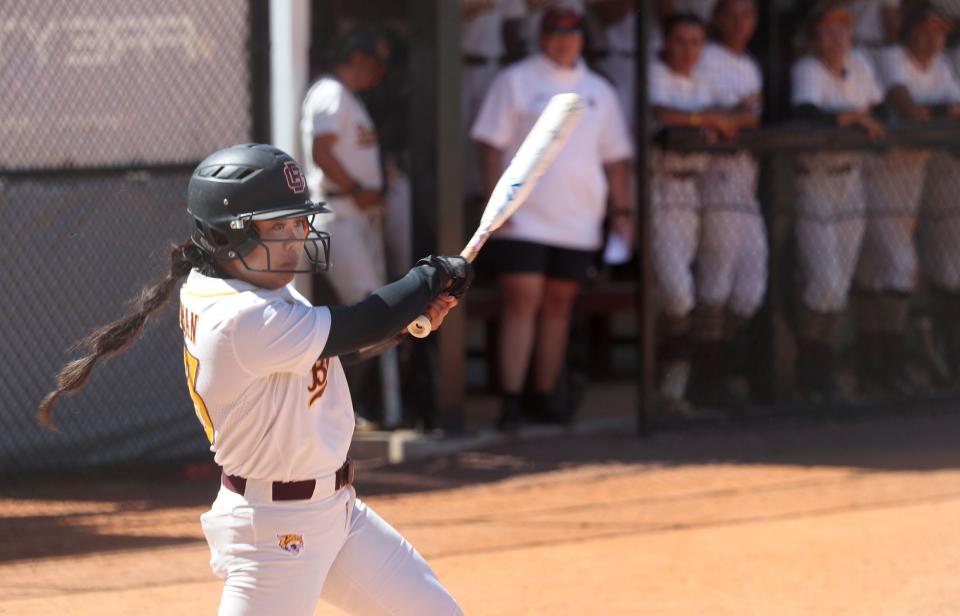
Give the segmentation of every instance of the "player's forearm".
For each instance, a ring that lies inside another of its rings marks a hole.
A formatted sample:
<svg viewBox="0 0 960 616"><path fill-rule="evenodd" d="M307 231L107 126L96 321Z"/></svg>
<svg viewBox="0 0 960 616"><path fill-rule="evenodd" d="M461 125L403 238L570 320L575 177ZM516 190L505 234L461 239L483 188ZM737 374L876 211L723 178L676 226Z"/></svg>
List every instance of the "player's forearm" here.
<svg viewBox="0 0 960 616"><path fill-rule="evenodd" d="M348 191L354 188L362 188L359 184L357 180L350 175L333 153L330 147L317 140L314 143L312 155L314 161L323 172L324 176L343 190Z"/></svg>
<svg viewBox="0 0 960 616"><path fill-rule="evenodd" d="M886 101L900 119L911 121L923 121L928 120L930 116L930 112L920 105L916 103L909 91L905 86L899 85L891 89L887 94Z"/></svg>
<svg viewBox="0 0 960 616"><path fill-rule="evenodd" d="M418 265L399 280L379 289L366 299L350 306L331 307L330 337L320 357L332 357L354 352L397 335L409 323L426 310L431 301L441 293L447 281L446 273L431 265Z"/></svg>
<svg viewBox="0 0 960 616"><path fill-rule="evenodd" d="M609 202L611 210L618 211L632 209L632 205L629 200L628 182L629 160L622 160L604 165L604 169L609 189Z"/></svg>
<svg viewBox="0 0 960 616"><path fill-rule="evenodd" d="M653 109L653 115L656 122L664 127L673 128L699 128L703 127L708 114L701 112L690 112L656 105Z"/></svg>

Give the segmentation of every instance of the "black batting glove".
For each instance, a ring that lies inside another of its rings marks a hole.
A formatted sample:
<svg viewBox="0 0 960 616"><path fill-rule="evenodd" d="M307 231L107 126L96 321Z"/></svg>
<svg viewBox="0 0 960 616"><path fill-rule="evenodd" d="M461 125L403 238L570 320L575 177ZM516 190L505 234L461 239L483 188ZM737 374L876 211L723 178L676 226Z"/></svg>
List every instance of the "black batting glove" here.
<svg viewBox="0 0 960 616"><path fill-rule="evenodd" d="M471 263L459 256L428 256L418 261L417 265L425 265L433 267L441 278L443 291L458 299L462 298L469 288L474 278L474 269Z"/></svg>

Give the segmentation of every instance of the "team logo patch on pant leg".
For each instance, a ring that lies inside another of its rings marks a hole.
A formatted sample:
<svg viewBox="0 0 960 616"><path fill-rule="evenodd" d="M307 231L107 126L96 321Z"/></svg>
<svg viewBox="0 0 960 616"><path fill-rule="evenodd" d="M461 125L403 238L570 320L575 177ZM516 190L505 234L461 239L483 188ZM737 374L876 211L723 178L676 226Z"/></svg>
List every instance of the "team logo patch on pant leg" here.
<svg viewBox="0 0 960 616"><path fill-rule="evenodd" d="M302 534L277 534L278 544L281 550L296 556L302 552L304 548L304 543Z"/></svg>

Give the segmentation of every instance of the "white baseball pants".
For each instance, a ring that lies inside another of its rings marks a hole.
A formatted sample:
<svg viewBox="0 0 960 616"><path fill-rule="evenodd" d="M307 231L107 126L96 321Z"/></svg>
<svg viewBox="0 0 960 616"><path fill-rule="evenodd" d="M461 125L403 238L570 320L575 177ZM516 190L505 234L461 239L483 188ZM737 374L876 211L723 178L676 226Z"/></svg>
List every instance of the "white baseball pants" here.
<svg viewBox="0 0 960 616"><path fill-rule="evenodd" d="M867 213L866 224L857 271L857 282L866 289L872 291L912 292L916 286L918 265L914 241L914 235L929 153L922 150L897 150L890 153L865 159L863 171Z"/></svg>
<svg viewBox="0 0 960 616"><path fill-rule="evenodd" d="M864 230L865 201L859 159L855 156L829 153L801 157L796 183L797 195L795 206L798 260L801 273L802 299L806 307L817 312L841 312L847 305L849 289L856 266Z"/></svg>
<svg viewBox="0 0 960 616"><path fill-rule="evenodd" d="M752 316L761 305L766 290L768 249L765 228L756 192L758 169L755 161L747 152L732 155L711 157L704 174L702 199L703 209L700 244L697 256L697 293L701 303L727 307L738 316L745 318Z"/></svg>
<svg viewBox="0 0 960 616"><path fill-rule="evenodd" d="M211 567L214 573L225 580L218 615L223 616L261 616L277 614L288 616L312 616L320 598L350 614L430 616L463 614L461 610L422 557L400 534L357 498L352 486L307 501L275 502L250 497L253 485L248 479L246 497L222 487L211 509L201 516L201 523L211 551Z"/></svg>

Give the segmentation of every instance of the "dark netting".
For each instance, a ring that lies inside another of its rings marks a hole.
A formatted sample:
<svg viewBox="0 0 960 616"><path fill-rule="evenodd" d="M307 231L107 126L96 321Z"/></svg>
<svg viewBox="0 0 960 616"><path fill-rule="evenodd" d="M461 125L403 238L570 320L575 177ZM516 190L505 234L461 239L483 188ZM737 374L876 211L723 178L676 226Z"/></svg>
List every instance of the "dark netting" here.
<svg viewBox="0 0 960 616"><path fill-rule="evenodd" d="M153 174L145 172L88 177L6 180L0 193L0 204L6 231L1 252L7 265L0 274L4 297L0 311L0 337L4 340L6 363L0 379L0 469L7 471L112 464L130 460L155 461L202 453L208 445L194 418L184 381L175 305L178 298L149 320L143 337L119 358L101 363L81 393L60 399L56 414L59 432L49 432L38 425L34 416L39 399L54 386L54 376L66 360L78 356L67 349L93 328L122 316L142 287L167 275L170 243L184 241L189 230L184 213L188 171Z"/></svg>
<svg viewBox="0 0 960 616"><path fill-rule="evenodd" d="M185 206L187 182L195 162L222 146L253 140L253 65L250 4L234 0L192 1L109 0L69 3L53 0L10 0L0 16L0 162L0 211L4 220L0 253L6 265L1 273L0 334L5 364L0 375L0 474L159 461L202 455L209 445L196 421L185 386L174 296L170 305L151 318L140 341L118 358L100 363L83 391L60 399L56 411L59 432L44 431L34 419L36 407L65 361L80 356L68 348L95 327L123 315L140 288L167 275L170 243L182 243L188 236Z"/></svg>

